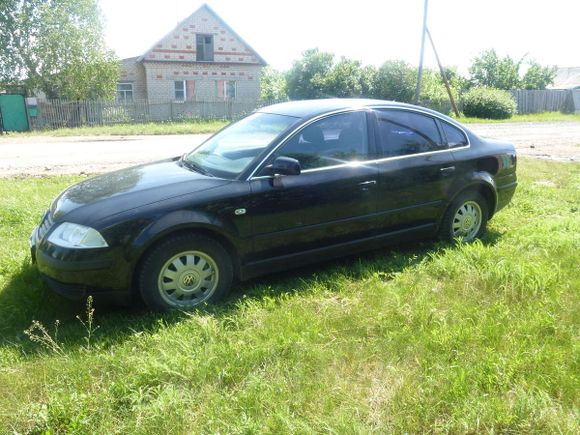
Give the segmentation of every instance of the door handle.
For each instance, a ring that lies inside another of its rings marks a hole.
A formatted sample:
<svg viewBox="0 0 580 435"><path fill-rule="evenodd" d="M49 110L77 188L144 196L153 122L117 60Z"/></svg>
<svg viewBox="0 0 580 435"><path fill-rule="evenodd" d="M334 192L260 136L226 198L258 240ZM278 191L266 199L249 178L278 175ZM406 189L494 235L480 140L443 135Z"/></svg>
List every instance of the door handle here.
<svg viewBox="0 0 580 435"><path fill-rule="evenodd" d="M449 166L451 167L446 167L440 168L440 172L442 175L443 176L447 176L452 174L455 170L455 166Z"/></svg>
<svg viewBox="0 0 580 435"><path fill-rule="evenodd" d="M367 192L365 191L369 191L370 186L378 184L376 180L366 180L368 181L360 182L359 185L362 191Z"/></svg>

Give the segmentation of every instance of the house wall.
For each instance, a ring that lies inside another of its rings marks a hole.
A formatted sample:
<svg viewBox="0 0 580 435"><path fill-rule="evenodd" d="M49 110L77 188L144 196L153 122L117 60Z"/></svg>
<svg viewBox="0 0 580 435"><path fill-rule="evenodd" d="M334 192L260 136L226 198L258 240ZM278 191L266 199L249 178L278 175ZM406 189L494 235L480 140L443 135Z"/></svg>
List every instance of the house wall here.
<svg viewBox="0 0 580 435"><path fill-rule="evenodd" d="M133 99L136 101L147 99L147 92L145 70L143 64L137 61L138 58L123 59L121 62L119 82L128 83L133 83Z"/></svg>
<svg viewBox="0 0 580 435"><path fill-rule="evenodd" d="M197 11L178 25L176 29L161 40L144 55L144 60L187 62L196 62L196 34L212 34L214 38L214 62L229 62L253 64L258 64L259 60L249 47L235 35L206 7L202 7Z"/></svg>
<svg viewBox="0 0 580 435"><path fill-rule="evenodd" d="M236 100L249 101L255 101L259 98L261 65L229 64L216 64L186 63L144 62L147 93L149 101L154 102L175 100L175 80L193 80L195 84L195 92L192 99L198 101L213 101L218 100L216 81L221 80L236 81Z"/></svg>

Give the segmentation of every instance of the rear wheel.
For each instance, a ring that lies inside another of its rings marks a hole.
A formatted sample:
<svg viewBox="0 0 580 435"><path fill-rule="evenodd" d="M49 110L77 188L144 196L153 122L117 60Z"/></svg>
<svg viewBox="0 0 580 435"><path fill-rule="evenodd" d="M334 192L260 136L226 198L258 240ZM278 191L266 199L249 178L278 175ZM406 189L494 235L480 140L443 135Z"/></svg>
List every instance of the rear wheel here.
<svg viewBox="0 0 580 435"><path fill-rule="evenodd" d="M152 309L158 311L166 311L176 309L186 310L191 309L203 303L217 302L229 292L233 277L232 262L226 250L216 241L206 236L191 234L173 236L165 240L150 251L142 261L138 274L138 283L140 292L145 303Z"/></svg>
<svg viewBox="0 0 580 435"><path fill-rule="evenodd" d="M486 200L480 193L473 191L468 191L460 194L453 202L446 212L441 223L439 234L440 238L448 240L458 238L465 242L469 242L483 234L486 230L488 215L488 206Z"/></svg>

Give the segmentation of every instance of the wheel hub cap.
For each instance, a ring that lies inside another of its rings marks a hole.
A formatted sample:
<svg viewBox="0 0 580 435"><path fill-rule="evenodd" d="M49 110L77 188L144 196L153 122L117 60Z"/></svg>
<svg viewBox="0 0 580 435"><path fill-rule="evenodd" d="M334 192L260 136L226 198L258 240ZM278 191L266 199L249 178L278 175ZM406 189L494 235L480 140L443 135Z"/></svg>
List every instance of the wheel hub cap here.
<svg viewBox="0 0 580 435"><path fill-rule="evenodd" d="M219 276L219 272L215 261L208 255L202 252L196 251L187 251L176 255L168 260L159 272L158 285L159 293L163 299L171 305L186 308L197 305L210 297L217 287Z"/></svg>
<svg viewBox="0 0 580 435"><path fill-rule="evenodd" d="M190 290L194 288L195 286L199 281L199 276L197 273L191 272L187 272L183 274L182 275L180 281L183 290Z"/></svg>
<svg viewBox="0 0 580 435"><path fill-rule="evenodd" d="M472 225L472 219L470 216L466 216L464 220L463 225L464 230L469 230L469 229Z"/></svg>
<svg viewBox="0 0 580 435"><path fill-rule="evenodd" d="M453 224L452 233L453 237L460 237L465 241L469 241L475 238L481 226L482 220L482 214L481 209L478 203L474 201L467 201L461 206L457 210L453 220Z"/></svg>

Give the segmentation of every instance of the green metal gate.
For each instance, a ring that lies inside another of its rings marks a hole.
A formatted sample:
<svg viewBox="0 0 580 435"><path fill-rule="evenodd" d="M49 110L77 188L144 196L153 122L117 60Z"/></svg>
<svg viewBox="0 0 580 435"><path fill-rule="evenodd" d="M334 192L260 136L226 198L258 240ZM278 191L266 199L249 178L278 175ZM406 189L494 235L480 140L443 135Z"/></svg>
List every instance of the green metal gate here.
<svg viewBox="0 0 580 435"><path fill-rule="evenodd" d="M29 125L25 99L23 95L11 94L0 94L0 131L29 131Z"/></svg>

